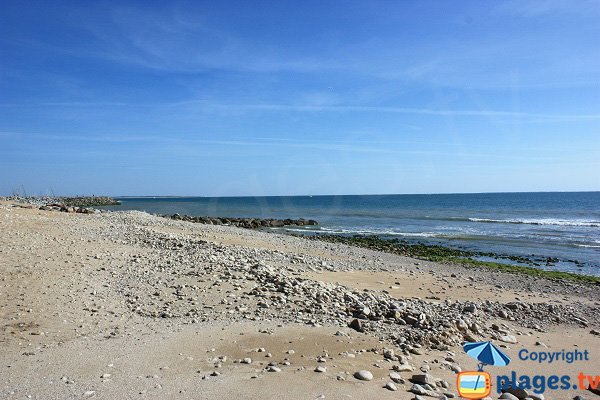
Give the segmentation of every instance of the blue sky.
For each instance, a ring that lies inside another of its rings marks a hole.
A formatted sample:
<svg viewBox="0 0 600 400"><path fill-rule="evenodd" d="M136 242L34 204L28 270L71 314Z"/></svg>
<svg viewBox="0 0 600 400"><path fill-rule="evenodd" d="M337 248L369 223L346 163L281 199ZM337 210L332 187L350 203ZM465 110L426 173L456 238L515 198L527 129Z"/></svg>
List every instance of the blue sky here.
<svg viewBox="0 0 600 400"><path fill-rule="evenodd" d="M305 1L225 1L221 2L97 1L3 1L0 13L0 194L9 194L22 186L30 194L190 195L266 195L600 190L600 2L596 1Z"/></svg>

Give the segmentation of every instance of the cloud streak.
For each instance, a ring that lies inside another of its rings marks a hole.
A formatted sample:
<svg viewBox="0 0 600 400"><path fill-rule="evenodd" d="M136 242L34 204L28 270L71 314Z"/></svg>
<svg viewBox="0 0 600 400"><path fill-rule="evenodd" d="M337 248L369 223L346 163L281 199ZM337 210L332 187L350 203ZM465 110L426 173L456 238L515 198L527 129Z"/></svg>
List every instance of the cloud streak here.
<svg viewBox="0 0 600 400"><path fill-rule="evenodd" d="M441 109L387 106L352 105L326 105L266 103L262 104L239 104L215 103L202 100L185 101L166 103L99 102L49 102L27 103L0 103L0 108L41 108L45 107L84 108L119 108L124 107L162 109L173 109L197 106L194 111L206 112L221 111L250 112L254 111L269 112L294 112L317 113L329 112L342 113L382 113L424 115L447 117L467 117L484 118L489 117L528 118L551 121L575 121L600 120L600 114L581 114L543 113L523 111L512 111L488 109Z"/></svg>

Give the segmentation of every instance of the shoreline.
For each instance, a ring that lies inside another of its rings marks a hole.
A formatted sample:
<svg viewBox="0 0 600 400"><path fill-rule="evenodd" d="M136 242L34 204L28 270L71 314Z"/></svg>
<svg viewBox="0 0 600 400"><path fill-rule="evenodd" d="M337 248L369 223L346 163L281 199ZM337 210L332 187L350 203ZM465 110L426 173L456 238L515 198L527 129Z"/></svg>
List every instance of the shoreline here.
<svg viewBox="0 0 600 400"><path fill-rule="evenodd" d="M418 240L410 241L404 239L386 238L381 235L347 234L300 234L284 231L283 234L317 240L340 243L392 253L424 260L446 263L458 264L469 267L478 268L498 269L505 272L530 275L552 279L561 279L600 284L600 275L592 275L556 269L546 269L537 267L552 267L562 261L555 257L535 256L521 256L463 249L446 245L424 243ZM278 233L268 228L283 228L293 226L301 227L319 225L316 220L300 218L296 219L257 218L247 217L220 217L183 215L176 214L151 214L159 217L209 225L220 225L262 230L267 232ZM44 198L34 197L8 198L28 205L41 205L45 210L90 213L95 210L86 207L120 205L118 200L102 196L68 198L64 197ZM580 261L572 259L567 261L579 267L584 264ZM126 211L124 210L102 210L106 211ZM510 261L512 263L497 261L499 260ZM55 203L62 200L62 203Z"/></svg>
<svg viewBox="0 0 600 400"><path fill-rule="evenodd" d="M0 355L3 366L0 387L6 398L19 398L27 392L37 398L139 398L181 398L182 393L194 393L193 398L211 398L235 395L240 398L279 397L285 392L291 398L351 396L414 399L413 375L428 373L435 381L431 391L456 395L456 369L473 369L473 360L463 354L459 344L466 339L495 340L516 357L517 349L543 341L550 349L574 343L580 348L597 348L600 295L598 286L454 266L356 247L227 226L196 224L162 218L136 211L89 214L71 214L0 205L0 239L4 245L0 255L0 320L3 327L0 340L7 351ZM524 373L546 371L545 367L518 361L515 367ZM351 375L366 368L374 374L373 382L358 381ZM395 370L402 380L394 383L397 391L384 388ZM556 393L571 396L590 392L572 391ZM575 374L575 366L564 365L565 371ZM325 372L314 372L321 365Z"/></svg>
<svg viewBox="0 0 600 400"><path fill-rule="evenodd" d="M527 257L503 255L489 252L478 252L458 249L447 246L426 244L418 242L414 243L404 240L382 238L376 235L355 235L351 236L335 235L297 235L290 233L290 235L300 237L307 237L312 240L318 240L335 243L341 243L400 255L422 260L455 264L476 268L486 268L500 270L504 272L522 274L553 279L564 279L600 285L600 276L588 275L557 270L551 270L536 268L542 266L538 261ZM528 265L509 264L495 261L491 262L479 260L476 257L484 257L512 261ZM554 261L549 259L545 266L551 266Z"/></svg>

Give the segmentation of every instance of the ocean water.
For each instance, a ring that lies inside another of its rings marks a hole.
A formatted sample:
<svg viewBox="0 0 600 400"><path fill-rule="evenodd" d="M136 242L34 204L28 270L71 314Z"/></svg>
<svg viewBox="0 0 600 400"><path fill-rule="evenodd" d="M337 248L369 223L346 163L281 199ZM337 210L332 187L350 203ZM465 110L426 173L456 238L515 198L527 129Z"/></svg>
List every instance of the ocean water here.
<svg viewBox="0 0 600 400"><path fill-rule="evenodd" d="M198 216L253 217L264 218L304 218L317 220L320 225L312 227L286 227L279 230L308 234L323 234L368 235L372 234L430 244L440 244L455 248L502 254L507 256L548 257L558 258L560 262L539 268L562 270L600 276L600 192L562 192L558 193L499 193L477 194L307 196L279 197L234 197L120 198L123 204L110 208L118 210L141 210L158 214L182 214Z"/></svg>

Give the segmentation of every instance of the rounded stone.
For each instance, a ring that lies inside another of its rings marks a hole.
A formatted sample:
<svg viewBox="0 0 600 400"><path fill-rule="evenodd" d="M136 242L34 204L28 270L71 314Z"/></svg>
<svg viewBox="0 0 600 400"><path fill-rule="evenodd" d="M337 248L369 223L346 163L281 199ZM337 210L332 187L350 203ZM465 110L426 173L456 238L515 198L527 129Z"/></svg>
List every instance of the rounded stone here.
<svg viewBox="0 0 600 400"><path fill-rule="evenodd" d="M356 379L366 381L371 381L373 378L373 374L369 371L365 370L362 370L355 372L353 376L356 378Z"/></svg>

